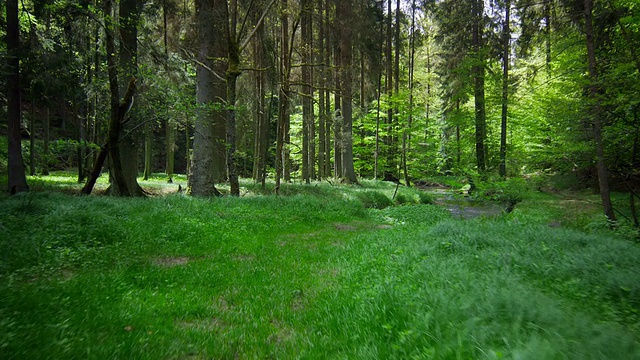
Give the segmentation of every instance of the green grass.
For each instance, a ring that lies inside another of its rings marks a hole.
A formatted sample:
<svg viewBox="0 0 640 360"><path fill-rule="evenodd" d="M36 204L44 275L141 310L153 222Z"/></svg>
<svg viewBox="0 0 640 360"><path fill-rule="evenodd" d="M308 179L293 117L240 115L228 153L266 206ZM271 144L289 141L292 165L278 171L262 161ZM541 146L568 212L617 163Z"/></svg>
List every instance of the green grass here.
<svg viewBox="0 0 640 360"><path fill-rule="evenodd" d="M392 199L396 185L362 180L361 186L287 184L282 190L287 196L275 197L246 181L240 198L195 199L179 194L160 175L145 185L170 195L138 199L121 199L97 196L81 197L53 191L58 186L74 189L73 180L56 180L41 180L41 191L0 199L0 358L110 358L165 359L253 358L544 359L637 359L640 355L640 246L611 232L585 231L598 210L582 207L583 215L574 214L579 206L550 194L529 194L512 214L490 219L457 220L440 207L420 203L419 192L401 188L403 199L397 206L368 207L361 194L374 192ZM583 219L584 229L568 221Z"/></svg>

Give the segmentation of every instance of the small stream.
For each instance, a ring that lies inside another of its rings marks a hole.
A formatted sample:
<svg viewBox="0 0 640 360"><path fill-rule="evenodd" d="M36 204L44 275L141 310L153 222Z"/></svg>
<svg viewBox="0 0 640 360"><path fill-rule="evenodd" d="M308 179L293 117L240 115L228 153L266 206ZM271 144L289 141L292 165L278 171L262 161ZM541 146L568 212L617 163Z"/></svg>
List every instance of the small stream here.
<svg viewBox="0 0 640 360"><path fill-rule="evenodd" d="M464 196L456 194L457 190L443 187L420 187L420 190L425 191L433 197L435 205L444 207L450 211L453 216L463 219L470 219L483 216L488 217L498 216L504 213L506 209L506 205L501 203L475 200Z"/></svg>

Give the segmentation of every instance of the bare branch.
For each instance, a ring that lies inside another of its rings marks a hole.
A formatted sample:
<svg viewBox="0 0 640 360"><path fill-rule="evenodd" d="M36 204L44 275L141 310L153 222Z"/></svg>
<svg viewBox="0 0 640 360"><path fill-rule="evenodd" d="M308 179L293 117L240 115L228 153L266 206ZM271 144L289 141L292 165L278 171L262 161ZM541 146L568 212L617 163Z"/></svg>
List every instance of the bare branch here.
<svg viewBox="0 0 640 360"><path fill-rule="evenodd" d="M253 37L264 20L268 12L271 8L275 2L275 0L272 0L268 5L252 31L247 37L244 41L239 48L239 51L242 52L246 47L249 43L249 42Z"/></svg>

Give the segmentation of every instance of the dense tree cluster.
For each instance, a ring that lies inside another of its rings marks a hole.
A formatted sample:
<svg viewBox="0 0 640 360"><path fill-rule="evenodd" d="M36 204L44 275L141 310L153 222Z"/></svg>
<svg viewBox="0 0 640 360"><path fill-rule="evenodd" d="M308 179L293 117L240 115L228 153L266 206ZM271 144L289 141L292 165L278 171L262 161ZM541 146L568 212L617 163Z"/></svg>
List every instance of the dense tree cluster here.
<svg viewBox="0 0 640 360"><path fill-rule="evenodd" d="M271 177L279 190L281 181L338 178L354 184L359 177L403 179L407 184L436 173L507 177L533 173L569 173L600 188L606 216L615 219L609 198L611 186L624 186L634 196L638 165L640 66L640 6L633 0L427 0L351 0L24 0L8 0L2 7L2 115L9 119L0 131L8 137L8 183L10 192L27 191L25 172L47 174L51 168L77 168L79 181L86 182L84 192L90 193L95 179L105 167L110 173L112 194L133 196L145 193L137 184L138 173L166 172L169 182L175 172L188 172L191 195L203 196L220 195L216 184L229 181L232 195L239 195L238 177L251 177L260 183Z"/></svg>

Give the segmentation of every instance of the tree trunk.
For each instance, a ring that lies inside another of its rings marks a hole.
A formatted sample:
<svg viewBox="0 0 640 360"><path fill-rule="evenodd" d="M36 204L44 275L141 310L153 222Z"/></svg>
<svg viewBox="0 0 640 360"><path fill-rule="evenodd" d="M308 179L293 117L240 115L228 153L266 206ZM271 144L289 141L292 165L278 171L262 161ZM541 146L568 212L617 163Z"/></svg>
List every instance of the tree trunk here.
<svg viewBox="0 0 640 360"><path fill-rule="evenodd" d="M143 179L148 180L151 175L152 147L152 133L151 124L148 120L146 123L145 121L144 131L145 141L144 139L145 149L144 156L145 154L144 168Z"/></svg>
<svg viewBox="0 0 640 360"><path fill-rule="evenodd" d="M196 95L198 104L195 122L191 171L189 179L189 192L195 196L220 196L219 192L214 185L224 177L225 158L226 121L223 101L226 101L226 81L222 76L226 70L226 63L222 61L227 55L226 43L223 37L226 18L218 10L225 5L226 0L196 0L197 55L196 78L197 86Z"/></svg>
<svg viewBox="0 0 640 360"><path fill-rule="evenodd" d="M50 110L48 106L45 110L45 114L43 122L43 137L44 135L43 144L43 162L42 175L46 176L49 175L49 163L50 131Z"/></svg>
<svg viewBox="0 0 640 360"><path fill-rule="evenodd" d="M506 0L505 7L505 17L503 27L503 68L502 91L502 103L500 149L500 158L499 175L503 178L507 176L506 165L507 132L508 108L509 72L510 39L511 38L510 29L510 10L511 2L510 0Z"/></svg>
<svg viewBox="0 0 640 360"><path fill-rule="evenodd" d="M114 158L110 161L112 180L125 182L116 186L110 186L109 194L120 196L143 196L144 192L137 182L138 170L138 132L133 130L137 124L131 120L136 114L131 100L130 106L112 115L112 121L119 121L117 128L119 132L116 137L110 145L112 154L118 153L121 162L117 165ZM138 38L137 27L139 19L139 13L138 0L120 0L118 25L120 30L119 57L119 67L125 79L134 79L137 75L137 46ZM118 83L118 75L116 69L115 77L116 85L120 87L120 92L116 93L112 92L112 96L127 92L130 88L135 92L135 81L129 82L129 88L126 82ZM116 96L114 104L119 104L120 99ZM116 174L119 170L122 174ZM113 61L115 67L115 59Z"/></svg>
<svg viewBox="0 0 640 360"><path fill-rule="evenodd" d="M326 144L325 140L326 132L326 112L327 112L325 104L325 73L326 71L324 62L325 42L324 15L324 0L319 0L317 5L319 14L318 29L318 45L317 62L322 65L316 78L319 91L318 94L318 163L318 175L319 179L323 179L327 175L325 174Z"/></svg>
<svg viewBox="0 0 640 360"><path fill-rule="evenodd" d="M314 164L310 145L313 122L313 99L311 61L312 63L312 48L313 44L312 39L313 34L312 21L313 4L311 0L301 0L301 17L302 63L302 102L303 118L302 135L303 139L302 154L302 177L304 182L309 184L312 176Z"/></svg>
<svg viewBox="0 0 640 360"><path fill-rule="evenodd" d="M241 75L240 64L240 53L237 35L237 0L231 0L226 12L228 20L226 23L228 27L226 33L228 49L228 67L226 72L227 88L227 102L226 129L227 155L226 153L228 175L230 184L230 192L232 196L239 196L239 181L236 166L236 162L235 158L236 152L236 109L235 111L237 92L237 78Z"/></svg>
<svg viewBox="0 0 640 360"><path fill-rule="evenodd" d="M332 146L331 142L332 138L331 130L333 126L333 120L331 104L331 94L329 87L332 82L333 73L330 69L331 49L331 40L333 37L330 27L330 18L331 0L325 0L324 13L323 20L324 18L325 35L326 37L324 49L324 70L325 98L325 136L324 140L325 144L325 169L324 171L325 177L332 177L332 171L331 154Z"/></svg>
<svg viewBox="0 0 640 360"><path fill-rule="evenodd" d="M30 133L29 141L30 171L30 175L32 176L36 175L35 158L35 112L36 114L35 107L35 103L36 105L35 99L32 99L29 120L29 135Z"/></svg>
<svg viewBox="0 0 640 360"><path fill-rule="evenodd" d="M168 179L166 180L170 183L174 183L172 179L174 174L175 168L175 162L176 140L176 126L175 122L171 119L169 114L166 120L166 156L165 169Z"/></svg>
<svg viewBox="0 0 640 360"><path fill-rule="evenodd" d="M264 44L266 36L265 31L265 24L259 23L256 36L253 40L253 48L254 62L257 66L259 70L254 71L254 87L257 98L254 114L255 118L254 149L254 162L253 177L256 182L262 182L266 175L266 165L269 135L269 113L264 114L267 109L265 100L267 83L266 74L266 69L268 65L265 59L266 53Z"/></svg>
<svg viewBox="0 0 640 360"><path fill-rule="evenodd" d="M27 184L21 146L21 110L20 85L19 31L18 0L7 0L6 4L7 44L7 88L8 150L8 189L11 194L28 191L29 188Z"/></svg>
<svg viewBox="0 0 640 360"><path fill-rule="evenodd" d="M400 34L401 24L401 18L400 1L396 1L394 37L394 71L393 75L394 93L398 97L400 86L400 64L401 40ZM391 139L392 145L391 167L394 177L399 177L399 169L398 158L399 134L396 129L400 129L400 120L399 101L395 101L393 110L392 133Z"/></svg>
<svg viewBox="0 0 640 360"><path fill-rule="evenodd" d="M414 74L415 52L415 17L416 5L415 0L412 0L411 9L411 23L410 46L409 71L409 105L407 125L403 134L403 142L402 146L403 160L403 173L406 185L410 187L410 181L408 173L408 168L407 159L410 149L412 125L413 121L413 112L414 100L413 96L414 88Z"/></svg>
<svg viewBox="0 0 640 360"><path fill-rule="evenodd" d="M351 69L352 65L352 32L351 28L352 14L352 5L345 1L338 1L336 10L340 17L339 57L340 81L340 87L342 107L342 122L341 145L342 178L348 183L357 183L354 167L353 155L352 106L352 73Z"/></svg>
<svg viewBox="0 0 640 360"><path fill-rule="evenodd" d="M603 129L602 110L599 86L599 77L596 60L596 50L593 26L593 0L584 0L585 24L586 43L588 59L588 71L590 80L589 89L589 96L591 103L592 122L596 156L596 164L599 184L599 188L605 216L613 223L616 219L611 200L609 184L609 173L605 162L604 149L604 144L602 134Z"/></svg>
<svg viewBox="0 0 640 360"><path fill-rule="evenodd" d="M485 147L486 129L485 94L485 64L483 51L483 4L482 0L473 0L473 11L474 19L472 29L472 42L474 57L474 63L472 69L474 85L475 113L476 156L478 173L484 173L486 169L486 151Z"/></svg>
<svg viewBox="0 0 640 360"><path fill-rule="evenodd" d="M385 147L385 163L382 170L383 172L383 178L391 169L391 165L394 161L393 157L392 144L393 107L391 106L391 102L393 95L393 72L392 43L393 38L392 17L392 0L388 0L387 5L387 20L386 43L385 62L386 66L385 81L385 85L388 105L386 123L386 133L383 139Z"/></svg>
<svg viewBox="0 0 640 360"><path fill-rule="evenodd" d="M343 132L343 117L342 110L341 87L340 80L341 82L340 73L338 67L340 64L340 60L336 58L338 55L338 49L334 49L334 64L336 65L336 69L334 73L334 82L336 90L334 94L334 114L333 118L334 134L334 174L335 178L342 178L343 176L342 154L343 148L343 142L342 138Z"/></svg>
<svg viewBox="0 0 640 360"><path fill-rule="evenodd" d="M280 7L281 16L281 52L280 75L279 104L276 153L276 186L275 188L276 194L279 194L281 179L284 178L286 182L286 157L285 143L287 140L287 125L289 121L289 106L290 96L289 77L290 69L289 46L289 26L288 5L288 0L280 0L281 8Z"/></svg>

